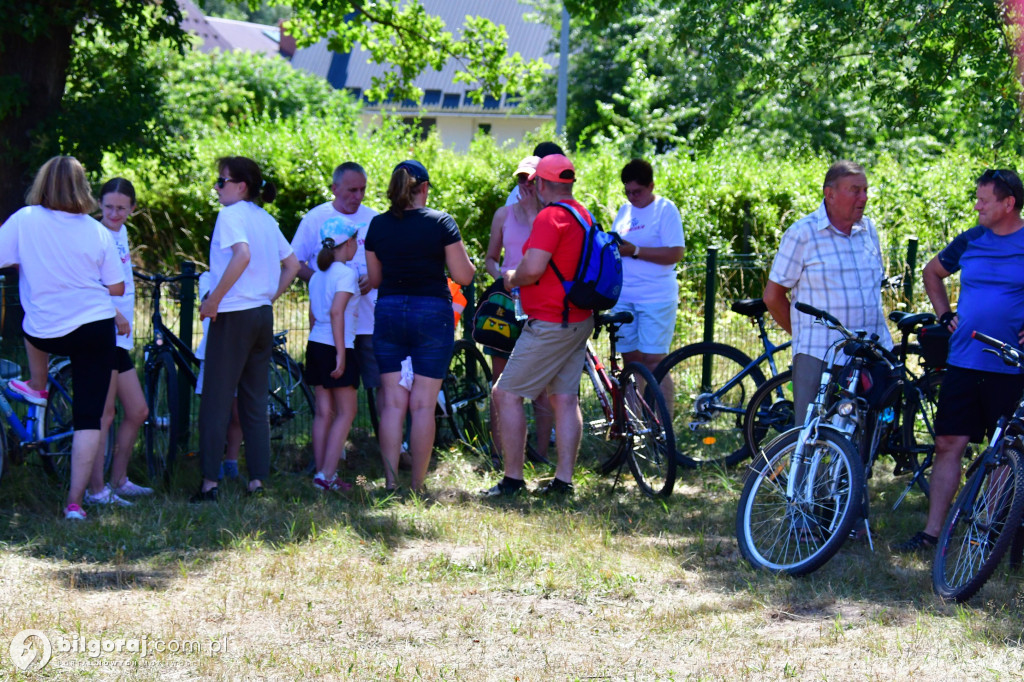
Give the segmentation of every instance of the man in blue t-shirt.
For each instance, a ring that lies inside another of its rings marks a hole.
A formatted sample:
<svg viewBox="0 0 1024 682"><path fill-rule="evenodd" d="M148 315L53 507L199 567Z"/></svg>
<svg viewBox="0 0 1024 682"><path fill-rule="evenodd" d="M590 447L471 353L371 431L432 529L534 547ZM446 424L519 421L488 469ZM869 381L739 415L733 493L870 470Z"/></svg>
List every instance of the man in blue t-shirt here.
<svg viewBox="0 0 1024 682"><path fill-rule="evenodd" d="M979 331L1002 341L1020 344L1024 338L1024 222L1020 213L1024 204L1024 186L1014 170L987 170L977 181L975 210L980 224L962 233L924 267L923 285L939 319L952 331L947 371L943 380L935 422L936 439L926 529L893 548L907 552L933 548L960 481L962 455L969 442L981 442L994 428L1000 416L1011 414L1024 389L1024 376L1018 368L1005 365L996 355L983 352L987 346L971 338L971 331ZM952 311L943 280L959 270L961 286L957 312Z"/></svg>

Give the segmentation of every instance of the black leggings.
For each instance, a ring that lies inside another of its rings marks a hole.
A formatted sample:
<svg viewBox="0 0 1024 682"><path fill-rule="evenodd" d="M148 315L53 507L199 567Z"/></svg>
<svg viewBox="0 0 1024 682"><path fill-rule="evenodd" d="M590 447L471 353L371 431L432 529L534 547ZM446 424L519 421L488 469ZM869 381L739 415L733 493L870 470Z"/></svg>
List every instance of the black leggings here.
<svg viewBox="0 0 1024 682"><path fill-rule="evenodd" d="M71 363L73 393L72 410L74 430L100 430L102 416L115 364L115 329L114 318L84 324L61 338L37 338L26 333L25 337L34 347L51 354L69 356Z"/></svg>

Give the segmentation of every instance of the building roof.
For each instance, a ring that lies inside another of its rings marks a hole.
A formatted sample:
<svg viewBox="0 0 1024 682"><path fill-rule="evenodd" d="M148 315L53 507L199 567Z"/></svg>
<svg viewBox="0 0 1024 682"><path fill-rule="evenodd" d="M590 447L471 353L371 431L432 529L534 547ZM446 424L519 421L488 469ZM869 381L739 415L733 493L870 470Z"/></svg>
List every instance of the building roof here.
<svg viewBox="0 0 1024 682"><path fill-rule="evenodd" d="M184 16L181 26L185 30L198 36L202 42L196 48L203 52L208 52L218 49L222 51L230 51L235 49L274 56L279 54L280 31L277 27L241 21L206 16L191 0L177 0Z"/></svg>
<svg viewBox="0 0 1024 682"><path fill-rule="evenodd" d="M212 17L207 17L208 23L214 27L225 41L234 49L274 56L279 55L280 37L280 29L275 26L270 26L248 22Z"/></svg>
<svg viewBox="0 0 1024 682"><path fill-rule="evenodd" d="M557 56L548 53L553 31L546 24L525 20L533 8L516 0L421 0L427 12L438 16L446 23L446 29L459 37L466 16L482 16L506 27L510 53L520 53L526 61L542 58L554 67ZM292 66L327 79L336 89L347 89L358 97L371 87L373 76L382 77L392 66L369 63L369 53L358 44L350 54L337 54L327 50L327 40L323 39L314 45L297 51L292 58ZM413 111L423 109L456 112L493 112L505 115L517 105L517 98L506 96L500 100L488 97L482 105L473 104L466 95L473 89L465 83L457 83L452 79L460 68L456 60L450 59L440 71L427 69L412 82L425 92L420 102L390 102L387 106ZM372 109L375 103L366 103Z"/></svg>

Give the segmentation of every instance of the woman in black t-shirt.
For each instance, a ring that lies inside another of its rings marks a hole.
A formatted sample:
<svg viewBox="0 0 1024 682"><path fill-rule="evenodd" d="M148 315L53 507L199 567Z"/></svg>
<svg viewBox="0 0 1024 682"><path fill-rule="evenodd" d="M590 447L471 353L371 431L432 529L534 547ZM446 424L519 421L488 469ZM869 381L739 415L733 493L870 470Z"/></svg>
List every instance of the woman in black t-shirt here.
<svg viewBox="0 0 1024 682"><path fill-rule="evenodd" d="M384 392L379 434L387 489L396 489L403 421L407 410L413 415L409 438L412 460L412 490L422 490L434 441L435 427L434 412L438 394L450 360L454 342L454 316L445 271L446 266L453 280L467 286L473 279L474 267L467 254L455 221L446 213L426 208L430 184L428 172L420 162L408 160L397 165L392 174L388 190L391 205L388 212L374 217L369 226L365 242L368 275L371 286L378 289L373 340ZM401 362L411 356L414 380L410 391L400 385Z"/></svg>

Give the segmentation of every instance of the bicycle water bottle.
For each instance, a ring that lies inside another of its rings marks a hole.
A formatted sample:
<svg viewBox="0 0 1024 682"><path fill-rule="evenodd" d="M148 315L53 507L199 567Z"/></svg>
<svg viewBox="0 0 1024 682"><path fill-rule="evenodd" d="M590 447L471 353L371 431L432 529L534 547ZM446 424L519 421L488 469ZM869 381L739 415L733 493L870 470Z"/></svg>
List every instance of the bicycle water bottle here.
<svg viewBox="0 0 1024 682"><path fill-rule="evenodd" d="M514 312L515 318L519 321L526 320L528 316L524 312L520 296L520 287L515 287L510 291L514 301Z"/></svg>

